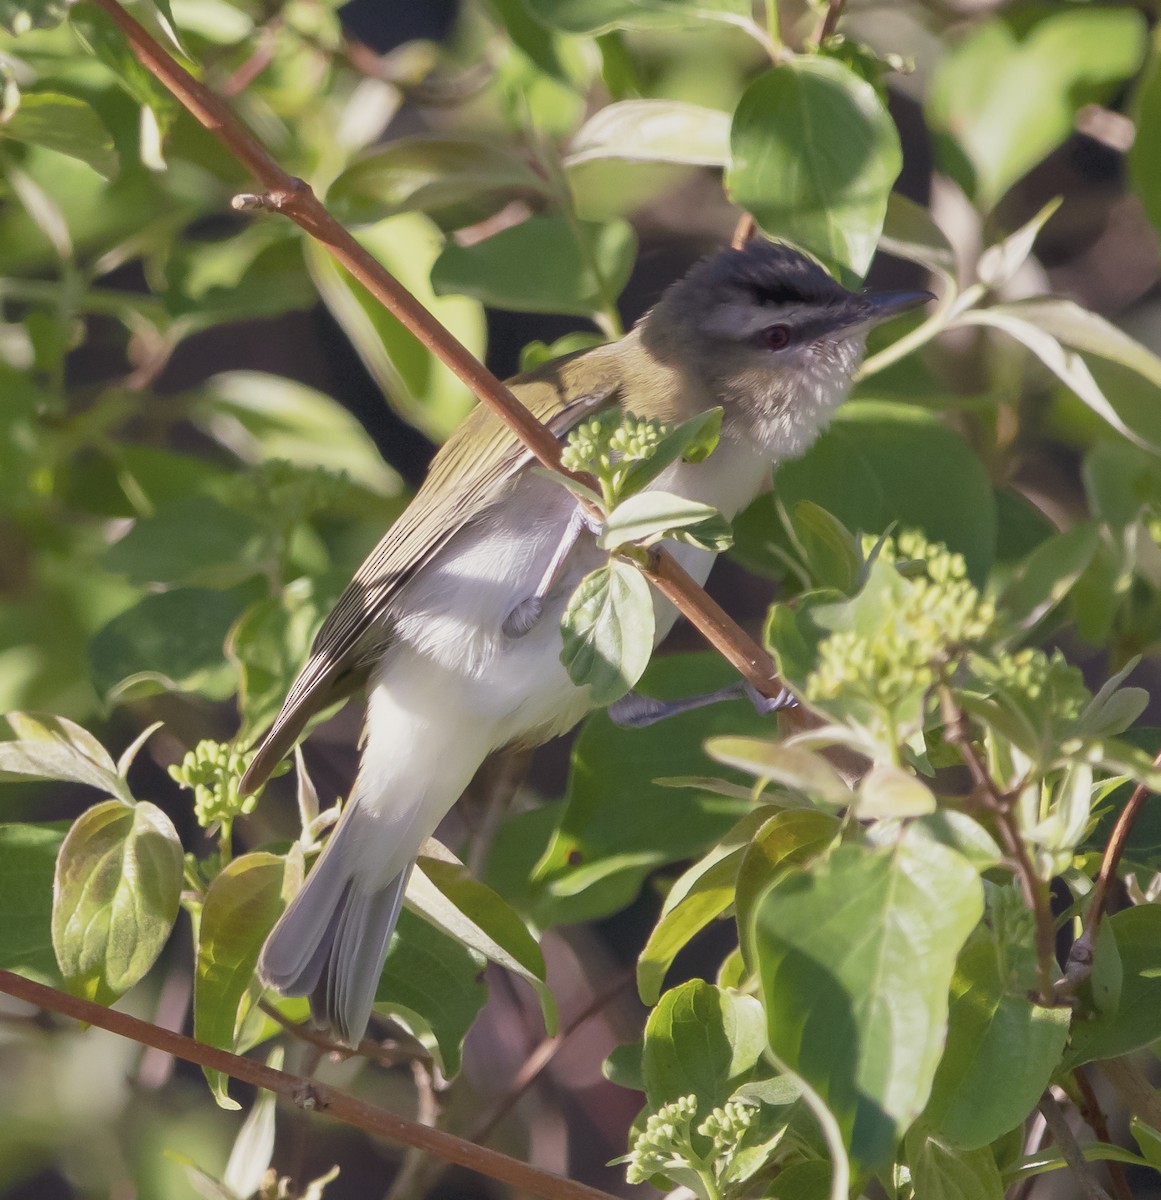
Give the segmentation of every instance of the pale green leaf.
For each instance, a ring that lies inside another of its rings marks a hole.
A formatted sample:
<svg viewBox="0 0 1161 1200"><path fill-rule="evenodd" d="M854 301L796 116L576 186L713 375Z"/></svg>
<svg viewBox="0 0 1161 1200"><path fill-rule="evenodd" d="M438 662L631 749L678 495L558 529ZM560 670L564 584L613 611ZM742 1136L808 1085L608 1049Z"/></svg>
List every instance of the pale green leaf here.
<svg viewBox="0 0 1161 1200"><path fill-rule="evenodd" d="M588 686L594 704L607 705L618 699L634 687L647 665L653 648L654 610L649 586L643 575L630 563L615 560L587 576L572 595L562 621L564 643L561 658L576 686Z"/></svg>
<svg viewBox="0 0 1161 1200"><path fill-rule="evenodd" d="M76 994L103 1004L110 1004L144 976L163 949L177 916L183 875L183 851L173 824L161 810L146 801L132 805L110 799L87 810L73 825L60 848L55 871L52 926L53 947L67 987Z"/></svg>
<svg viewBox="0 0 1161 1200"><path fill-rule="evenodd" d="M730 119L728 113L676 100L632 99L613 103L600 108L571 139L564 160L565 168L593 159L612 158L643 162L668 162L707 166L724 166L729 158Z"/></svg>

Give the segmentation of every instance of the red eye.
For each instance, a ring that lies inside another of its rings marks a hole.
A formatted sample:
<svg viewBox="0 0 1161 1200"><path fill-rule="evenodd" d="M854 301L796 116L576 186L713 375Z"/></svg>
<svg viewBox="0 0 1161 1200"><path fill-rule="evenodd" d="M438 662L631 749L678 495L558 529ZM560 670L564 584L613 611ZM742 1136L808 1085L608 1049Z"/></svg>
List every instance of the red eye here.
<svg viewBox="0 0 1161 1200"><path fill-rule="evenodd" d="M771 350L780 350L788 346L791 341L791 331L787 325L778 324L766 328L762 332L762 340L765 347Z"/></svg>

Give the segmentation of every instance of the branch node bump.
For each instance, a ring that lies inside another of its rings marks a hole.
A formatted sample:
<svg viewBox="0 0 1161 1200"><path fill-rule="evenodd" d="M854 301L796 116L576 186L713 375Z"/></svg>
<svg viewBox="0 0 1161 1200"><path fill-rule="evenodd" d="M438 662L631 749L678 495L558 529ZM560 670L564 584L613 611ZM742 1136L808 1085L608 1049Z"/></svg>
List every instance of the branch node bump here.
<svg viewBox="0 0 1161 1200"><path fill-rule="evenodd" d="M312 1084L304 1081L301 1085L295 1088L291 1095L292 1102L298 1107L307 1111L320 1111L327 1107L323 1098Z"/></svg>

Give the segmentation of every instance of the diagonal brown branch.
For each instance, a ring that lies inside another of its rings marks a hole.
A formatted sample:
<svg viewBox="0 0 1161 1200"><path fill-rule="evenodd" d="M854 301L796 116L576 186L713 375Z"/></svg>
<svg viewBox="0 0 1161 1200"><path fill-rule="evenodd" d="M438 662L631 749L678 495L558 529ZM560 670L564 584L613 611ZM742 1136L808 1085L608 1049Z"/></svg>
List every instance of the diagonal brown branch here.
<svg viewBox="0 0 1161 1200"><path fill-rule="evenodd" d="M0 970L0 991L44 1010L63 1014L198 1065L224 1072L234 1078L287 1097L304 1110L325 1112L335 1119L396 1143L422 1150L545 1200L616 1200L607 1193L531 1166L499 1152L472 1143L438 1129L415 1123L343 1092L205 1044L115 1010L32 981L9 971Z"/></svg>
<svg viewBox="0 0 1161 1200"><path fill-rule="evenodd" d="M304 181L288 174L236 117L224 101L185 70L116 0L94 0L122 30L136 57L166 89L250 171L266 191L264 196L240 198L245 206L255 205L283 213L317 241L431 352L444 362L481 401L487 403L507 422L542 465L562 473L559 442L474 355L447 330L330 214ZM757 643L709 600L707 594L662 550L658 569L646 573L673 604L734 667L761 692L774 696L781 688L771 659Z"/></svg>

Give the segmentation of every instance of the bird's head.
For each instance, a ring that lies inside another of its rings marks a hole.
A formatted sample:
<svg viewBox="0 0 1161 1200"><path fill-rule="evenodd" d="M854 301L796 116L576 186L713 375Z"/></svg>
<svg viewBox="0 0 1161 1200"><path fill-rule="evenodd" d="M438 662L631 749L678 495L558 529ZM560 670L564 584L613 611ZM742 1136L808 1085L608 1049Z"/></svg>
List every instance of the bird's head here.
<svg viewBox="0 0 1161 1200"><path fill-rule="evenodd" d="M696 375L726 412L726 434L759 442L774 460L792 458L804 453L846 395L863 354L866 334L875 325L934 298L924 291L850 292L810 258L787 245L754 238L743 249L727 248L702 260L666 292L643 324L642 340L655 356L679 364L682 372Z"/></svg>

